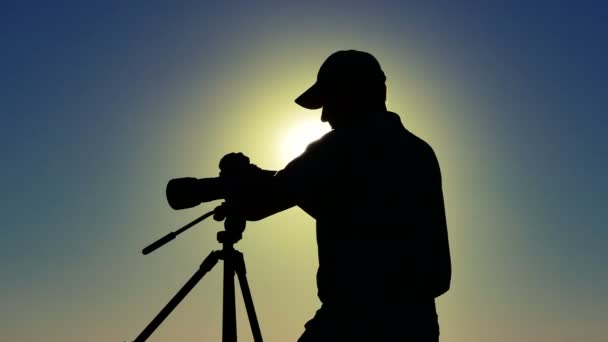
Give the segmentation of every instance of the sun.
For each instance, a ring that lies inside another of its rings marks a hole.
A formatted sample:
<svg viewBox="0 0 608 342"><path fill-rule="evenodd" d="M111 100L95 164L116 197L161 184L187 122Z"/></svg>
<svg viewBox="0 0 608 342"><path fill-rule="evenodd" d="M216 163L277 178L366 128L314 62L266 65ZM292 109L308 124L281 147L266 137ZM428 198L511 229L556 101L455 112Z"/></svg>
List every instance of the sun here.
<svg viewBox="0 0 608 342"><path fill-rule="evenodd" d="M295 123L285 131L281 145L281 153L282 161L286 163L303 153L308 145L312 142L320 138L325 134L331 130L328 124L311 118L307 120L301 120Z"/></svg>

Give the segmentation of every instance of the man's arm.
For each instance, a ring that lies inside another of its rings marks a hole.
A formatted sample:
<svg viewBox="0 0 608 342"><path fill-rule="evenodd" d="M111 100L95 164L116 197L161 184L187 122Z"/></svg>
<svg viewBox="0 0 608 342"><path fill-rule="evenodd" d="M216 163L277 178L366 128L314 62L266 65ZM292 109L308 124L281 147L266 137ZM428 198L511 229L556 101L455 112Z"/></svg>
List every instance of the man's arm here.
<svg viewBox="0 0 608 342"><path fill-rule="evenodd" d="M225 155L220 161L220 176L224 202L222 207L226 215L253 221L259 220L289 208L296 204L286 187L278 182L277 171L264 170L251 163L249 158L241 152L233 152Z"/></svg>
<svg viewBox="0 0 608 342"><path fill-rule="evenodd" d="M283 169L278 172L263 170L252 164L255 170L252 177L248 177L241 185L236 186L232 192L234 195L229 201L230 206L243 218L250 221L257 221L297 205L310 215L315 217L318 209L313 199L315 190L319 188L319 183L323 178L321 169L324 162L322 155L313 142L304 153L293 160Z"/></svg>
<svg viewBox="0 0 608 342"><path fill-rule="evenodd" d="M257 177L241 192L237 196L237 208L240 216L249 221L257 221L290 208L296 205L295 196L289 191L289 187L281 182L282 178L275 171L261 170L265 173Z"/></svg>

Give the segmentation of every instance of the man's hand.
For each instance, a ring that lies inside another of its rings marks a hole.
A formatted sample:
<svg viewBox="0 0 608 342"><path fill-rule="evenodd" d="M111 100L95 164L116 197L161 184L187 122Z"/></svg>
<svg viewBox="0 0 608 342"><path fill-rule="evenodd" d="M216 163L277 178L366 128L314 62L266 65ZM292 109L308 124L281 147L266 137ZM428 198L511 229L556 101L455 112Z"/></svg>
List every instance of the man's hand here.
<svg viewBox="0 0 608 342"><path fill-rule="evenodd" d="M220 172L220 177L231 176L244 176L249 173L252 166L249 158L241 152L233 152L227 154L221 159L219 164Z"/></svg>

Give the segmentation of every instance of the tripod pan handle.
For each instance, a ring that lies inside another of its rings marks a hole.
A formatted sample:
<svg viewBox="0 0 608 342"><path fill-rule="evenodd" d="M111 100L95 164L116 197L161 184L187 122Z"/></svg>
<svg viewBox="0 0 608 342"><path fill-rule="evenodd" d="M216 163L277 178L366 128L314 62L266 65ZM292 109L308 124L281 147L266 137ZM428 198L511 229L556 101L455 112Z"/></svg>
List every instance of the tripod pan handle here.
<svg viewBox="0 0 608 342"><path fill-rule="evenodd" d="M150 253L160 247L172 240L176 237L176 233L175 232L171 232L166 235L160 239L154 242L143 249L142 252L145 256L146 255Z"/></svg>

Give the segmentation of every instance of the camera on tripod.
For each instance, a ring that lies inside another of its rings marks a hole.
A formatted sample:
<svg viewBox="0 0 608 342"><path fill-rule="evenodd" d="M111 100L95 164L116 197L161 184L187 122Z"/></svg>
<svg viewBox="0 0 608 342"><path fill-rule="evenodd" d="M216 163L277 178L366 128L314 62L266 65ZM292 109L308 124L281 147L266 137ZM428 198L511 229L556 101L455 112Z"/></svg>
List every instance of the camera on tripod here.
<svg viewBox="0 0 608 342"><path fill-rule="evenodd" d="M190 208L197 206L204 202L215 201L213 200L224 199L231 202L240 200L240 194L248 193L251 189L263 177L271 177L275 172L263 170L250 162L249 158L242 153L237 153L229 153L222 158L219 163L220 173L219 177L207 178L198 178L190 177L176 178L169 181L166 188L166 195L168 203L174 210L178 210Z"/></svg>
<svg viewBox="0 0 608 342"><path fill-rule="evenodd" d="M186 230L213 214L215 221L224 221L224 231L218 232L217 239L222 245L222 249L211 252L194 274L137 337L134 342L144 342L203 277L208 272L212 270L219 260L224 260L222 338L222 342L237 342L236 329L235 292L234 275L238 278L251 328L253 337L255 342L262 342L262 337L246 275L245 263L242 253L235 249L233 245L241 239L246 223L245 219L233 210L228 209L227 203L231 203L230 208L241 206L242 196L258 186L261 178L272 176L275 172L263 170L251 163L248 157L241 153L229 153L222 158L219 163L220 173L219 177L198 179L192 177L178 178L170 180L166 189L167 200L173 209L178 210L195 207L202 203L220 199L226 199L223 204L175 231L168 234L144 248L141 252L146 255L167 243Z"/></svg>

